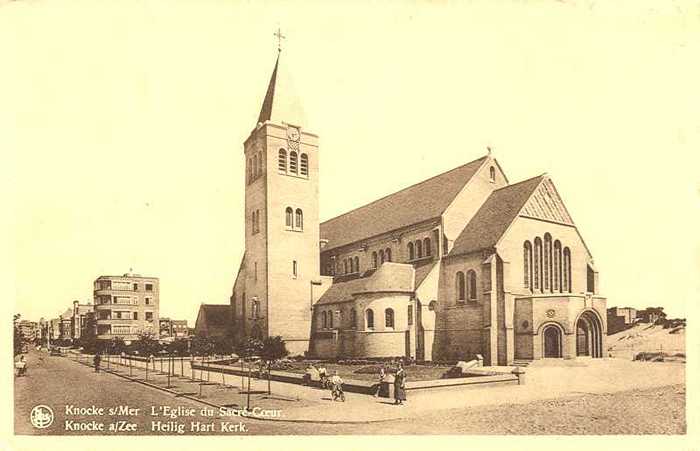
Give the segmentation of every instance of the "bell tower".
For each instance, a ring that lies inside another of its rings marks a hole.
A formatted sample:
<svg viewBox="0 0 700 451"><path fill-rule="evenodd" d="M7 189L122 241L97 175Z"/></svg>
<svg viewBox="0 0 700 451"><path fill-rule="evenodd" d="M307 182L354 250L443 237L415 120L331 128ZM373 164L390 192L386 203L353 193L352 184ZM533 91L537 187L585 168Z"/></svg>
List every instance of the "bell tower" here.
<svg viewBox="0 0 700 451"><path fill-rule="evenodd" d="M245 255L232 298L235 326L240 335L262 338L269 336L282 336L291 355L302 354L308 350L312 318L311 301L311 282L319 279L319 228L318 171L319 165L318 138L308 127L299 101L295 94L290 78L283 69L279 51L256 124L244 144L245 170Z"/></svg>

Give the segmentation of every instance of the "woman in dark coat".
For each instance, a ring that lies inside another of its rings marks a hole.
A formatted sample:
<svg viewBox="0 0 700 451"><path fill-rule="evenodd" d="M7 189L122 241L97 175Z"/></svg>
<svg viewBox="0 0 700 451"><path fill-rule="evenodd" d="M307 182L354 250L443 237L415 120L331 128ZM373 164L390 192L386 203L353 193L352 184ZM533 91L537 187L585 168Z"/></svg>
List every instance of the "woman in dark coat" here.
<svg viewBox="0 0 700 451"><path fill-rule="evenodd" d="M405 384L406 376L405 371L401 363L399 363L396 373L394 377L394 389L395 405L402 405L406 399L406 395Z"/></svg>

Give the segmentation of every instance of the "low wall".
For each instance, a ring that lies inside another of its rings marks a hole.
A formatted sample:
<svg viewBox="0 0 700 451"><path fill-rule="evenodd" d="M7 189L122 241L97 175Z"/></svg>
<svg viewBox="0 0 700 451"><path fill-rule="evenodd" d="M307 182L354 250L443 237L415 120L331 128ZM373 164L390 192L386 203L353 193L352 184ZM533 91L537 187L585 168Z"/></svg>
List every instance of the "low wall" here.
<svg viewBox="0 0 700 451"><path fill-rule="evenodd" d="M459 386L463 388L468 387L480 388L486 385L518 385L518 378L511 374L499 374L469 377L406 382L406 391ZM344 379L343 386L344 391L365 394L374 394L377 386L376 382ZM212 364L205 365L193 363L192 368L196 370L227 374L239 376L247 376L249 371L234 367ZM304 385L303 374L275 370L271 370L270 379L274 381L292 383L300 385ZM262 379L266 378L267 373L254 370L253 375ZM314 379L311 386L320 387L320 382Z"/></svg>

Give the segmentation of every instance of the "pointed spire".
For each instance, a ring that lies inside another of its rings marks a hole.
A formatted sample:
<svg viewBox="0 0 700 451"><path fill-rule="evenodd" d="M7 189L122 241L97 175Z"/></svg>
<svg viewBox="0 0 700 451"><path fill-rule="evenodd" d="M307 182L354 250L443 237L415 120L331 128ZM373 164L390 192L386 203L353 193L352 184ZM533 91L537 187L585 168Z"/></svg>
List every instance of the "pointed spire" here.
<svg viewBox="0 0 700 451"><path fill-rule="evenodd" d="M275 93L275 89L277 81L277 74L280 57L279 53L278 55L266 93L262 106L258 119L257 123L263 123L266 121L271 119L273 102Z"/></svg>
<svg viewBox="0 0 700 451"><path fill-rule="evenodd" d="M268 120L279 124L286 123L298 126L305 126L305 116L299 100L296 95L291 79L283 69L280 64L281 52L278 52L277 58L275 64L257 122L258 123L264 123Z"/></svg>

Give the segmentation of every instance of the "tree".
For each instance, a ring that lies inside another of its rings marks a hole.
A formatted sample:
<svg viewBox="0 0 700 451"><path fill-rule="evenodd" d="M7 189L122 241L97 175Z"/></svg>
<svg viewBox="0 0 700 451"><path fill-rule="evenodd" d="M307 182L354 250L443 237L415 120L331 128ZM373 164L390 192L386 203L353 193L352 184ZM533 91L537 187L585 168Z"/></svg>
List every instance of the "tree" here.
<svg viewBox="0 0 700 451"><path fill-rule="evenodd" d="M283 341L281 336L274 336L265 338L262 345L261 354L262 359L266 362L267 366L268 386L268 394L271 394L271 382L270 371L272 362L276 361L289 354L284 341Z"/></svg>
<svg viewBox="0 0 700 451"><path fill-rule="evenodd" d="M236 345L236 352L240 359L241 367L241 371L244 371L244 359L260 355L263 347L263 342L258 339L251 337L243 337ZM249 373L249 381L248 385L250 386L250 370Z"/></svg>
<svg viewBox="0 0 700 451"><path fill-rule="evenodd" d="M87 317L85 327L78 341L79 345L82 346L84 351L88 353L93 353L97 350L98 346L97 342L96 323L96 319L91 315ZM54 345L60 346L62 342L59 340L54 340Z"/></svg>

